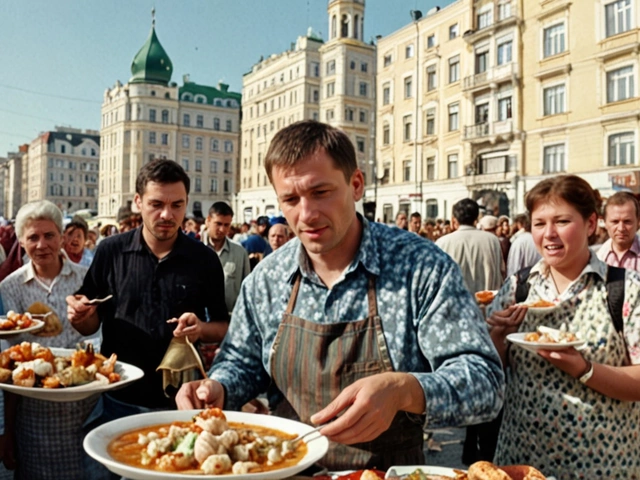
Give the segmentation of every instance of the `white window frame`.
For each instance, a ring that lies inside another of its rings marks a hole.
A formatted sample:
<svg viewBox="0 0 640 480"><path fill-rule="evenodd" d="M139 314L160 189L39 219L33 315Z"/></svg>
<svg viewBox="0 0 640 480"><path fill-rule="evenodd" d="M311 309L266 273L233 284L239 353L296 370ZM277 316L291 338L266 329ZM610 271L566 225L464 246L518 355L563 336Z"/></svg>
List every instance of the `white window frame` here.
<svg viewBox="0 0 640 480"><path fill-rule="evenodd" d="M605 148L605 166L612 167L630 165L637 165L636 157L637 153L637 132L633 130L628 130L624 131L609 132L605 139L606 143ZM630 143L626 141L623 145L620 141L616 147L616 162L612 164L611 161L611 145L613 137L617 139L623 137L631 138L633 141ZM620 154L621 150L620 147L625 145L626 154L630 159L631 161L624 164L620 163Z"/></svg>
<svg viewBox="0 0 640 480"><path fill-rule="evenodd" d="M625 64L621 65L616 65L615 68L609 68L605 73L605 104L609 104L633 98L637 96L636 87L636 68L634 64ZM611 77L622 70L627 70L630 69L628 73L620 76L610 85ZM620 96L620 80L624 80L624 96Z"/></svg>
<svg viewBox="0 0 640 480"><path fill-rule="evenodd" d="M497 117L497 121L501 122L509 120L513 118L513 108L514 104L513 99L513 95L505 95L498 98L496 107ZM510 112L506 108L506 101L509 100L510 106ZM505 105L505 110L503 113L503 105ZM507 116L508 112L512 116Z"/></svg>
<svg viewBox="0 0 640 480"><path fill-rule="evenodd" d="M477 11L476 18L476 26L477 30L481 30L481 29L489 27L493 24L493 2L484 6ZM486 23L481 23L481 19L487 19Z"/></svg>
<svg viewBox="0 0 640 480"><path fill-rule="evenodd" d="M456 82L460 81L460 55L458 54L453 56L448 59L448 84L456 83ZM456 78L452 80L452 68L455 64Z"/></svg>
<svg viewBox="0 0 640 480"><path fill-rule="evenodd" d="M414 57L415 53L414 43L411 43L405 46L405 59L409 59Z"/></svg>
<svg viewBox="0 0 640 480"><path fill-rule="evenodd" d="M460 102L453 102L447 105L447 122L448 132L459 131L460 127ZM455 112L456 123L455 128L452 128L452 107L455 107Z"/></svg>
<svg viewBox="0 0 640 480"><path fill-rule="evenodd" d="M513 62L513 38L510 36L499 38L496 43L496 65L499 66L505 65ZM501 48L505 47L509 45L507 49L502 51L508 53L508 60L502 59L502 62L500 57L501 53Z"/></svg>
<svg viewBox="0 0 640 480"><path fill-rule="evenodd" d="M414 89L413 74L408 74L410 75L406 75L403 79L403 98L406 99L414 98ZM408 87L410 87L410 91L409 92Z"/></svg>
<svg viewBox="0 0 640 480"><path fill-rule="evenodd" d="M636 14L633 0L619 0L607 1L603 0L601 13L603 21L602 28L603 38L609 38L622 33L632 30L635 26L635 16ZM607 12L608 8L612 6L615 10L615 5L618 5L618 9L614 12L613 21L613 31L608 31ZM622 18L622 20L626 25L620 25L621 17L621 13L626 18Z"/></svg>
<svg viewBox="0 0 640 480"><path fill-rule="evenodd" d="M506 1L502 1L498 3L497 12L498 17L498 21L500 21L509 18L514 14L512 13L513 9L512 0L508 0Z"/></svg>
<svg viewBox="0 0 640 480"><path fill-rule="evenodd" d="M436 62L426 66L425 71L426 80L427 84L427 91L429 92L437 89L438 85L438 80L437 75L438 71ZM429 80L433 79L432 84ZM430 74L433 73L433 75Z"/></svg>
<svg viewBox="0 0 640 480"><path fill-rule="evenodd" d="M403 142L410 142L414 140L414 132L413 115L409 114L402 117L402 128Z"/></svg>
<svg viewBox="0 0 640 480"><path fill-rule="evenodd" d="M382 105L388 105L392 103L391 100L391 82L387 82L382 85ZM388 97L385 97L385 90L389 91L388 92Z"/></svg>
<svg viewBox="0 0 640 480"><path fill-rule="evenodd" d="M566 52L567 48L567 24L564 19L559 21L550 23L542 28L541 37L541 58L544 59L552 57L560 54ZM547 49L547 45L549 45L549 49Z"/></svg>
<svg viewBox="0 0 640 480"><path fill-rule="evenodd" d="M447 152L447 179L454 179L460 177L460 151L453 151L451 152ZM451 157L456 156L456 175L454 176L451 175L451 162L452 164Z"/></svg>
<svg viewBox="0 0 640 480"><path fill-rule="evenodd" d="M453 40L459 36L459 23L455 23L455 24L450 25L448 30L449 40Z"/></svg>
<svg viewBox="0 0 640 480"><path fill-rule="evenodd" d="M541 170L543 174L549 174L566 172L568 167L567 162L568 158L567 151L567 142L556 142L543 145L541 153L542 156L541 161ZM550 169L547 169L547 163L548 153L551 154L550 160L553 164L554 168ZM559 154L561 154L561 158L557 158ZM557 168L559 166L562 168Z"/></svg>
<svg viewBox="0 0 640 480"><path fill-rule="evenodd" d="M567 82L563 79L564 80L551 84L547 84L542 86L541 92L542 106L542 117L550 116L567 112L567 99L568 93ZM546 106L546 92L552 90L552 89L556 90L560 88L561 86L563 90L562 102L559 109L557 105L557 101L553 103L557 108L553 111L547 111Z"/></svg>

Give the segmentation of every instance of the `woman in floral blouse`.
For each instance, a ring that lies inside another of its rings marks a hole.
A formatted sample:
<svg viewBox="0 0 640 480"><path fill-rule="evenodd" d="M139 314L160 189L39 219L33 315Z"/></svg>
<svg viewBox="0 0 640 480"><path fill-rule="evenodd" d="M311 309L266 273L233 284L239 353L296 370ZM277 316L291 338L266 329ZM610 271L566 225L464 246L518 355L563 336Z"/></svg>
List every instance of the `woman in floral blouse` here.
<svg viewBox="0 0 640 480"><path fill-rule="evenodd" d="M588 240L597 227L596 199L593 190L586 181L576 176L566 175L542 181L527 194L526 205L532 219L532 236L542 259L530 270L526 305L542 299L558 305L549 311L528 311L526 306L515 305L516 275L507 279L487 311L492 337L507 370L507 385L503 421L499 437L495 461L499 464L529 464L558 479L590 478L640 478L640 341L640 274L626 270L624 283L623 330L616 329L608 309L606 281L608 267L588 250ZM538 354L507 344L506 337L509 333L534 331L541 325L560 329L563 323L587 344L584 349L569 348L558 351L540 350Z"/></svg>

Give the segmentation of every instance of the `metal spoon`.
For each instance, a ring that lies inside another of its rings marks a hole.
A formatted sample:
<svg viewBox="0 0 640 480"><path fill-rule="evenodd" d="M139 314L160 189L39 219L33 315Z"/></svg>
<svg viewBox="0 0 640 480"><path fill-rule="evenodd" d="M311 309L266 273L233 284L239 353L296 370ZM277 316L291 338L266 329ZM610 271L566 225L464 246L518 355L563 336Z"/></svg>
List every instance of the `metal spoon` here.
<svg viewBox="0 0 640 480"><path fill-rule="evenodd" d="M101 299L99 298L93 299L86 302L85 301L85 305L94 305L102 303L112 298L113 296L114 295L109 295Z"/></svg>

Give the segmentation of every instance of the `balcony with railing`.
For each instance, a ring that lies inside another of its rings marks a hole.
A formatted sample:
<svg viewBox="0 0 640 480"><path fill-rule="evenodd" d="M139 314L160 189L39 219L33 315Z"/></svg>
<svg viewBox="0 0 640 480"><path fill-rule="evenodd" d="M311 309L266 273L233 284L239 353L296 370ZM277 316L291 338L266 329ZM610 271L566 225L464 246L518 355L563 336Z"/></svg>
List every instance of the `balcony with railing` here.
<svg viewBox="0 0 640 480"><path fill-rule="evenodd" d="M517 161L516 155L504 155L494 156L480 155L472 162L466 165L464 181L466 186L483 184L498 183L511 180L515 174Z"/></svg>
<svg viewBox="0 0 640 480"><path fill-rule="evenodd" d="M517 80L517 65L514 61L509 63L489 68L483 72L478 73L465 77L463 88L466 91L483 88L489 86L492 88L496 88L499 83L511 80L512 81Z"/></svg>
<svg viewBox="0 0 640 480"><path fill-rule="evenodd" d="M497 137L509 138L513 133L513 124L512 119L508 118L508 119L492 122L482 122L469 126L465 126L463 140L477 143L487 141L494 143Z"/></svg>

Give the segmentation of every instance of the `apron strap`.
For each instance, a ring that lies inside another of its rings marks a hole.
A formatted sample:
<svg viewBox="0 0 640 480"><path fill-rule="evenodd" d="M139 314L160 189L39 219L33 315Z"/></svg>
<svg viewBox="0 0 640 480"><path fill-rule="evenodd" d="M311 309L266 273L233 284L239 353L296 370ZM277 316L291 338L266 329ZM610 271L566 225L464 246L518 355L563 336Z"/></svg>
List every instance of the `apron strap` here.
<svg viewBox="0 0 640 480"><path fill-rule="evenodd" d="M367 293L368 299L368 312L369 310L368 317L377 317L378 315L376 295L376 283L374 275L370 274L368 276L368 289Z"/></svg>
<svg viewBox="0 0 640 480"><path fill-rule="evenodd" d="M301 282L301 275L297 272L296 277L291 294L289 300L285 314L292 314L294 309Z"/></svg>

